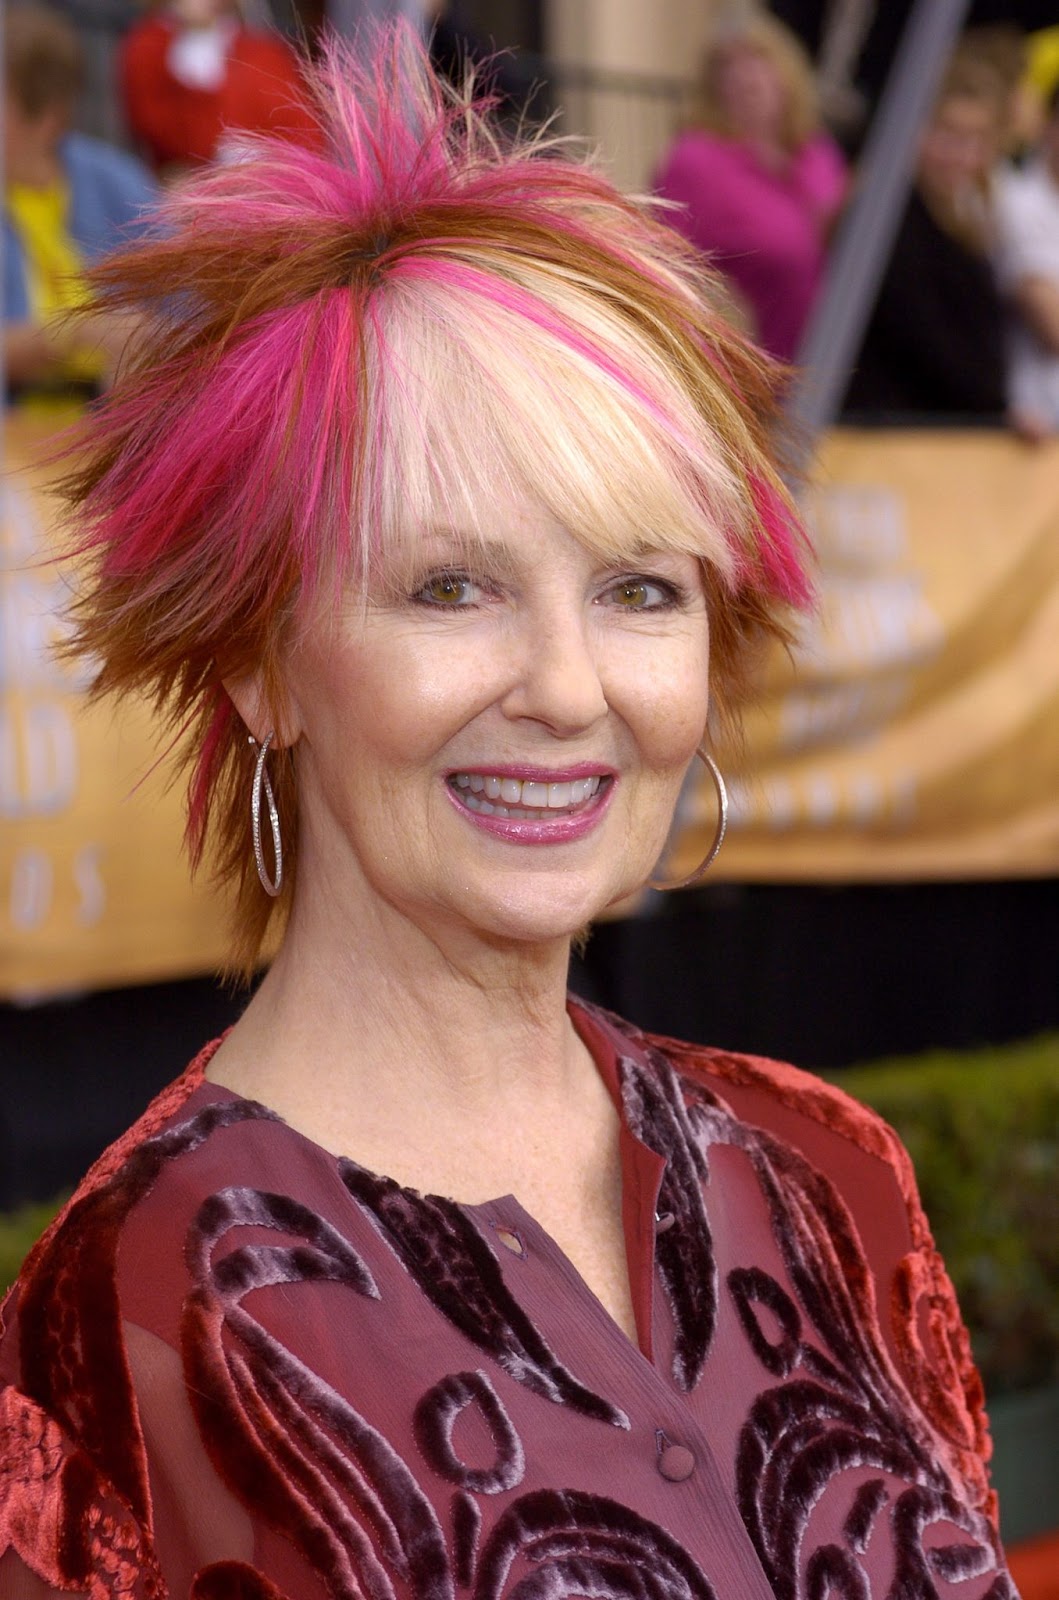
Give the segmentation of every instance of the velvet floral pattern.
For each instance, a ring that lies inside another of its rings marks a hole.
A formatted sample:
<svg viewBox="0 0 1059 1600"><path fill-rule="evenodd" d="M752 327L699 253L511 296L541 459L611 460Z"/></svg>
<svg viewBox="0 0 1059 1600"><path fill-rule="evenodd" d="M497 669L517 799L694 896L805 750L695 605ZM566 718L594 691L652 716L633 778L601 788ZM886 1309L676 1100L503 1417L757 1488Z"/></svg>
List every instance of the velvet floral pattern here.
<svg viewBox="0 0 1059 1600"><path fill-rule="evenodd" d="M23 1566L58 1593L202 1600L692 1600L1006 1600L1015 1594L997 1545L980 1390L949 1285L921 1214L904 1154L884 1125L840 1094L789 1068L651 1038L579 1005L571 1010L622 1113L625 1223L641 1348L620 1332L549 1238L509 1195L475 1208L417 1193L313 1146L267 1110L204 1081L205 1053L97 1167L31 1257L6 1307L0 1363L0 1579Z"/></svg>

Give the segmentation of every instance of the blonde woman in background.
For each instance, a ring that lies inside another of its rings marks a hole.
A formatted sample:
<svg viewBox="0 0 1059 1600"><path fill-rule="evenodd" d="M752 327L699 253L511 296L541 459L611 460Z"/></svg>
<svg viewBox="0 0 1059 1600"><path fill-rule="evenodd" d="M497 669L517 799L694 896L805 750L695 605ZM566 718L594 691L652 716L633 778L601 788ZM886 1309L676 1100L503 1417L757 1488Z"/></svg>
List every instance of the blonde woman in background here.
<svg viewBox="0 0 1059 1600"><path fill-rule="evenodd" d="M47 409L96 394L103 385L130 332L130 319L100 316L71 323L67 314L86 299L85 270L100 256L145 227L158 193L148 171L133 156L73 130L73 112L83 79L83 55L72 25L44 5L10 6L3 16L3 119L4 193L2 266L5 376L9 399Z"/></svg>
<svg viewBox="0 0 1059 1600"><path fill-rule="evenodd" d="M766 350L784 361L793 358L822 281L827 237L847 190L847 169L840 150L821 125L810 61L796 37L775 18L754 15L719 28L708 45L702 65L700 109L695 123L681 132L661 164L655 183L656 193L678 205L668 219L722 271L749 313L752 333Z"/></svg>
<svg viewBox="0 0 1059 1600"><path fill-rule="evenodd" d="M1002 303L991 258L993 239L992 180L1007 131L1008 98L1004 83L987 63L958 55L949 72L920 141L914 183L869 322L846 399L847 410L881 415L976 416L1001 420L1006 412Z"/></svg>

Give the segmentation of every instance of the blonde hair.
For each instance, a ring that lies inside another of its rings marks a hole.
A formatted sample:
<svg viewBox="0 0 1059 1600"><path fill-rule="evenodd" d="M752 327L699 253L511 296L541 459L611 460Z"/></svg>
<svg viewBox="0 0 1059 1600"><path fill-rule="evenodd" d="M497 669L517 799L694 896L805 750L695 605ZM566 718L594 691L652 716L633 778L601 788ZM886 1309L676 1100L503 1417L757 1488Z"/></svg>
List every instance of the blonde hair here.
<svg viewBox="0 0 1059 1600"><path fill-rule="evenodd" d="M718 59L731 46L748 48L765 57L776 68L785 92L785 105L780 132L781 143L788 152L795 153L819 130L821 123L818 94L811 60L798 38L779 20L766 14L756 12L719 26L707 44L702 60L695 118L697 125L724 135L731 135L732 130L717 93L716 74Z"/></svg>
<svg viewBox="0 0 1059 1600"><path fill-rule="evenodd" d="M76 605L73 647L98 663L97 692L145 692L186 739L192 860L212 837L220 875L234 886L237 960L252 965L272 914L285 915L297 861L285 851L285 888L278 903L262 894L253 865L247 797L252 754L222 681L258 672L281 721L284 654L293 638L384 565L392 541L443 517L472 541L484 532L482 508L508 487L532 495L595 552L617 559L652 546L692 552L702 561L710 617L713 685L720 709L734 706L755 644L785 634L789 609L807 600L799 527L768 447L778 372L715 315L701 261L647 206L622 197L599 174L538 139L500 140L481 105L440 85L411 29L385 32L365 65L335 47L311 81L328 141L326 153L263 138L240 164L203 171L170 195L156 235L96 269L101 304L147 312L149 327L133 364L88 423L70 493L81 509L91 576ZM289 839L296 838L297 750L277 751L273 781Z"/></svg>
<svg viewBox="0 0 1059 1600"><path fill-rule="evenodd" d="M934 115L948 102L957 99L970 100L989 107L995 115L998 130L1003 128L1006 98L1009 84L993 59L962 42L949 64L934 102Z"/></svg>
<svg viewBox="0 0 1059 1600"><path fill-rule="evenodd" d="M959 194L937 192L928 185L921 170L918 184L920 195L938 224L967 249L978 254L987 254L994 244L993 200L991 186L994 165L1001 155L1006 127L1009 96L1002 79L992 62L961 45L951 60L935 100L929 129L939 118L945 107L954 102L969 102L988 111L993 120L994 145L991 156L969 190Z"/></svg>

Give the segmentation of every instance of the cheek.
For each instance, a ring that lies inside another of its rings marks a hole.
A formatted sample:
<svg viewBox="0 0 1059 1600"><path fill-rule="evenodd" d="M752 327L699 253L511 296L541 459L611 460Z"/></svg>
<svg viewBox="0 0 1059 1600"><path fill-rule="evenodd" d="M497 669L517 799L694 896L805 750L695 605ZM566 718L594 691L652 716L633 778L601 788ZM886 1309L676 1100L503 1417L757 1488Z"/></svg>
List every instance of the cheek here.
<svg viewBox="0 0 1059 1600"><path fill-rule="evenodd" d="M689 639L682 648L660 655L650 662L648 670L630 675L626 703L645 765L667 771L686 766L704 736L709 700L709 652L704 629L702 637Z"/></svg>
<svg viewBox="0 0 1059 1600"><path fill-rule="evenodd" d="M666 766L672 765L682 770L693 757L705 734L709 699L705 672L702 679L690 679L679 686L681 692L673 695L656 720L651 735L658 760Z"/></svg>
<svg viewBox="0 0 1059 1600"><path fill-rule="evenodd" d="M459 729L479 711L485 677L472 651L430 649L370 638L332 652L301 688L302 704L310 709L302 719L310 742L326 739L334 755L337 746L348 768L360 768L359 776L385 784L387 771L429 770L430 761Z"/></svg>

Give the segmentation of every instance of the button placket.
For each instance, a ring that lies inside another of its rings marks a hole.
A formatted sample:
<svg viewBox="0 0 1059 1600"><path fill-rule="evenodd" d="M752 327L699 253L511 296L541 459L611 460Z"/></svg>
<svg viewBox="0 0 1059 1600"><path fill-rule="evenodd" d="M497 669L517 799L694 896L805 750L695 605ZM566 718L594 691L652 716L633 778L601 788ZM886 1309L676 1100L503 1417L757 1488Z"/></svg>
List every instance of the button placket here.
<svg viewBox="0 0 1059 1600"><path fill-rule="evenodd" d="M661 1493L675 1506L691 1507L696 1530L706 1507L710 1546L720 1579L716 1593L738 1595L740 1600L775 1600L738 1509L727 1474L721 1469L707 1431L690 1406L690 1395L673 1392L673 1376L621 1332L601 1304L588 1290L569 1259L539 1223L510 1196L492 1206L493 1216L482 1215L487 1208L477 1208L479 1225L495 1241L500 1227L524 1242L525 1257L515 1257L534 1277L546 1301L535 1309L542 1336L575 1374L580 1366L570 1333L584 1318L580 1338L589 1340L597 1362L594 1389L616 1404L618 1395L625 1399L626 1428L621 1435L634 1453L627 1467L632 1475L656 1473ZM630 1183L626 1199L637 1222L635 1240L656 1271L653 1253L659 1184ZM567 1314L552 1316L569 1296L581 1308L573 1323ZM665 1295L654 1296L656 1310L665 1304ZM506 1261L512 1252L506 1249L495 1252ZM698 1535L687 1534L692 1549Z"/></svg>

